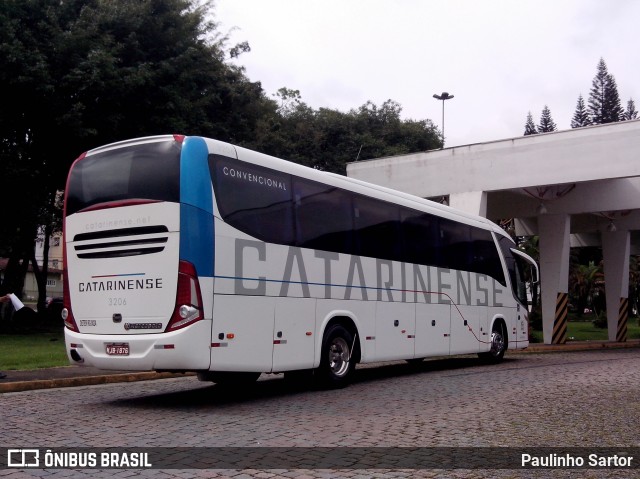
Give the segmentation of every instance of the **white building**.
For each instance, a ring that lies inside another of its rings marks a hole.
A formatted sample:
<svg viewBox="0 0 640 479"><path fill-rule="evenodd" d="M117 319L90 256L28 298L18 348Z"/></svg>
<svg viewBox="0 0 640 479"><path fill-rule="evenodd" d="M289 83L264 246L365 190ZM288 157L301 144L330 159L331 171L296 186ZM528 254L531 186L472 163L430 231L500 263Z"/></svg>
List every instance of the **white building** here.
<svg viewBox="0 0 640 479"><path fill-rule="evenodd" d="M484 216L495 221L515 217L517 235L540 235L541 284L544 340L546 344L566 342L566 315L570 246L602 246L605 266L608 328L609 341L625 341L628 316L628 287L629 255L640 250L640 119L622 122L509 139L352 163L347 166L348 176L427 198L446 197L451 206Z"/></svg>

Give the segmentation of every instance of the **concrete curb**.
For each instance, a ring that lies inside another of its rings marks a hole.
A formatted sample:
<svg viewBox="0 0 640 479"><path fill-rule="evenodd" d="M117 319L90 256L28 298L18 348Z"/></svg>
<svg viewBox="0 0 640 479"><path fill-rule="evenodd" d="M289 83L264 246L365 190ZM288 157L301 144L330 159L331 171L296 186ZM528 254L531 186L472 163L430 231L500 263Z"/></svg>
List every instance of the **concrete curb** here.
<svg viewBox="0 0 640 479"><path fill-rule="evenodd" d="M150 380L195 376L195 373L168 373L146 372L140 372L138 373L110 374L91 376L83 376L42 380L23 381L19 381L4 383L0 383L0 393L28 391L29 390L59 388L92 385Z"/></svg>
<svg viewBox="0 0 640 479"><path fill-rule="evenodd" d="M563 344L550 344L532 343L525 350L511 351L509 353L530 353L568 351L580 351L604 349L623 349L640 347L640 340L630 340L626 342L592 341L582 341L570 342Z"/></svg>

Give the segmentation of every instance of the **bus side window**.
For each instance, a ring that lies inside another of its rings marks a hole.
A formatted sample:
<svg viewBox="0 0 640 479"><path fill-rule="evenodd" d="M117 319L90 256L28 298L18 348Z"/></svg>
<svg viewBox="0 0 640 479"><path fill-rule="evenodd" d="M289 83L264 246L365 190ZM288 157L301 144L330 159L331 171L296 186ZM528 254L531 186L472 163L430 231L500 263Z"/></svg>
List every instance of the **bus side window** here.
<svg viewBox="0 0 640 479"><path fill-rule="evenodd" d="M416 264L436 266L440 263L439 254L439 218L433 215L404 208L402 212L403 261L410 263Z"/></svg>
<svg viewBox="0 0 640 479"><path fill-rule="evenodd" d="M438 266L446 268L464 271L472 271L470 257L471 227L465 224L457 223L447 219L441 219L440 224L440 240L441 262Z"/></svg>
<svg viewBox="0 0 640 479"><path fill-rule="evenodd" d="M400 223L400 208L392 204L361 196L354 196L354 226L355 254L362 256L378 258L397 261L401 260Z"/></svg>
<svg viewBox="0 0 640 479"><path fill-rule="evenodd" d="M210 168L214 177L214 188L217 204L223 219L232 226L262 241L288 245L293 244L293 212L291 192L291 176L286 174L248 163L216 155L210 155Z"/></svg>
<svg viewBox="0 0 640 479"><path fill-rule="evenodd" d="M471 271L487 275L495 279L506 287L506 282L502 268L497 248L490 231L477 228L471 228L471 242L470 246L471 250Z"/></svg>
<svg viewBox="0 0 640 479"><path fill-rule="evenodd" d="M352 254L353 248L353 224L351 195L347 192L330 186L299 178L294 178L293 187L294 195L295 233L296 231L295 244L300 247L316 249L348 254Z"/></svg>

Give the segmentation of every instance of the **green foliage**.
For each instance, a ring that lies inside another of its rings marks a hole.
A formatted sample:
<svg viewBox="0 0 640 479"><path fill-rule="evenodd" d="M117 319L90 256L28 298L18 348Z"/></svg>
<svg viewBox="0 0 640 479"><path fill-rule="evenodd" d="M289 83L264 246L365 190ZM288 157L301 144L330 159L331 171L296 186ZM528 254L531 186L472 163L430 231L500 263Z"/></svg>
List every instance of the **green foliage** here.
<svg viewBox="0 0 640 479"><path fill-rule="evenodd" d="M578 128L587 126L591 125L591 120L587 111L582 94L580 94L578 98L575 112L571 122L571 128Z"/></svg>
<svg viewBox="0 0 640 479"><path fill-rule="evenodd" d="M592 86L589 99L589 111L592 124L602 124L619 121L623 119L624 112L621 106L616 83L613 75L609 74L604 59L601 58L597 67L597 72L592 82Z"/></svg>
<svg viewBox="0 0 640 479"><path fill-rule="evenodd" d="M552 118L550 110L546 104L542 110L540 122L537 129L539 133L543 133L556 131L557 129L556 125Z"/></svg>
<svg viewBox="0 0 640 479"><path fill-rule="evenodd" d="M624 121L625 120L629 120L636 119L638 114L633 99L629 99L628 103L627 101L627 106L623 116Z"/></svg>
<svg viewBox="0 0 640 479"><path fill-rule="evenodd" d="M607 319L606 314L601 314L603 315L596 316L592 321L593 326L596 328L603 329L607 328L608 322L607 324Z"/></svg>
<svg viewBox="0 0 640 479"><path fill-rule="evenodd" d="M594 299L601 294L604 294L604 276L602 264L596 264L591 260L587 265L573 263L570 265L569 282L569 291L572 303L575 307L578 316L581 316L586 308L595 309L599 305Z"/></svg>
<svg viewBox="0 0 640 479"><path fill-rule="evenodd" d="M39 225L54 229L54 218L58 215L56 191L64 188L67 172L72 162L81 152L108 142L140 136L164 133L204 134L223 140L239 142L251 137L260 118L275 111L276 105L264 95L260 84L248 81L241 68L226 62L226 38L218 33L216 24L207 20L209 12L206 2L199 6L192 0L149 0L137 2L113 2L105 0L71 0L60 2L41 0L8 0L0 3L0 154L5 184L12 184L27 201L14 201L6 187L0 191L2 204L12 206L5 209L0 227L0 257L11 257L1 289L20 293L28 262L33 260L34 243ZM236 46L231 53L237 55L249 47Z"/></svg>
<svg viewBox="0 0 640 479"><path fill-rule="evenodd" d="M315 110L302 102L299 91L283 88L278 91L277 96L280 100L279 112L271 117L263 119L254 141L248 142L244 145L266 153L322 170L345 174L347 162L433 149L441 147L437 129L430 120L415 121L401 119L401 106L396 102L389 100L378 106L371 102L345 113L332 109L322 108Z"/></svg>
<svg viewBox="0 0 640 479"><path fill-rule="evenodd" d="M110 142L149 135L176 133L206 136L252 148L317 168L344 174L347 161L433 149L441 146L432 121L400 120L401 105L389 100L380 106L369 103L347 113L322 108L316 111L303 103L298 90L282 88L276 96L279 102L267 97L259 82L250 82L241 67L230 61L251 49L245 41L228 49L227 38L212 19L214 3L197 0L143 0L125 3L108 0L6 0L0 3L0 156L5 184L13 184L28 201L14 201L6 187L0 193L5 208L0 226L0 257L10 257L1 290L20 293L29 261L33 262L34 243L39 226L54 232L60 213L56 192L63 189L70 165L81 152Z"/></svg>
<svg viewBox="0 0 640 479"><path fill-rule="evenodd" d="M538 133L536 126L535 126L531 112L528 112L527 119L526 119L524 135L525 136L536 134Z"/></svg>
<svg viewBox="0 0 640 479"><path fill-rule="evenodd" d="M603 327L594 325L594 320L575 321L570 316L567 326L567 336L570 341L608 341L608 332L605 318ZM640 339L640 326L633 321L629 321L628 326L627 336L629 340ZM533 330L530 341L539 343L543 342L542 327Z"/></svg>

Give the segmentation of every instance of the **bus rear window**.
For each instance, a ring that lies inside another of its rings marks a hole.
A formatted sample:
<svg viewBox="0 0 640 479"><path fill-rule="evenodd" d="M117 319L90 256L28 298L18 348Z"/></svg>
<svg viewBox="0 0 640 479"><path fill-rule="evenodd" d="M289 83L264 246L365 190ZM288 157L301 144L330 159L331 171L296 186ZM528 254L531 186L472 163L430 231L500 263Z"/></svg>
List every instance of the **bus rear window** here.
<svg viewBox="0 0 640 479"><path fill-rule="evenodd" d="M69 215L97 204L132 199L179 202L180 164L180 145L172 141L164 141L155 143L137 145L114 149L88 156L76 163L71 170L68 184L66 214Z"/></svg>

